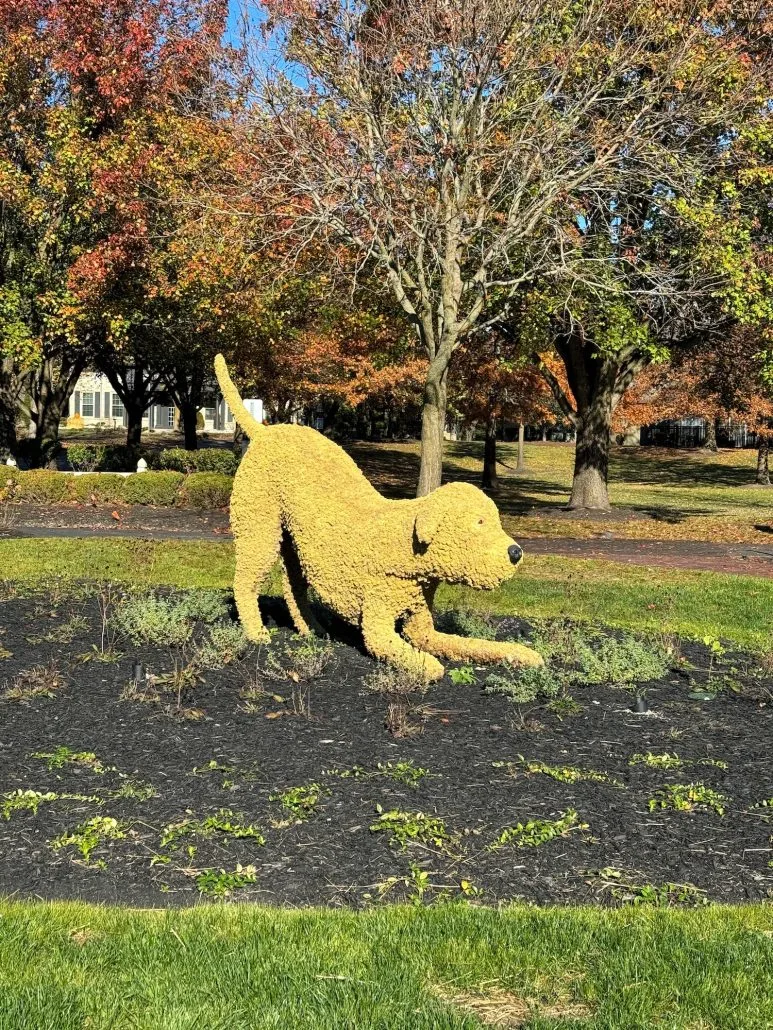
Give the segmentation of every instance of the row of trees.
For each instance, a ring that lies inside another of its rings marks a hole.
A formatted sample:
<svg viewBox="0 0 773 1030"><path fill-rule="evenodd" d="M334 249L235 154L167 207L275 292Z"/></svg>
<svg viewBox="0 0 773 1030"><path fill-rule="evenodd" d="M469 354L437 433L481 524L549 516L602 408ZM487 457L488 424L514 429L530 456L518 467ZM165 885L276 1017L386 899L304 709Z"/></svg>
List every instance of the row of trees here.
<svg viewBox="0 0 773 1030"><path fill-rule="evenodd" d="M676 415L674 374L706 383L699 412L694 388L685 415L722 409L768 432L773 312L770 286L771 14L758 0L371 0L272 0L244 12L242 40L225 39L227 8L219 0L0 0L0 451L17 448L14 414L22 397L29 397L37 461L47 462L57 447L59 423L79 373L93 363L105 371L126 407L134 440L149 399L162 383L181 412L188 446L195 446L195 422L216 350L225 350L245 389L263 396L275 419L323 398L333 407L373 399L401 405L418 395L422 413L421 495L439 485L448 407L487 427L489 481L497 417L534 422L559 415L575 425L578 441L571 507L606 508L610 430L642 404ZM730 339L735 357L718 359Z"/></svg>

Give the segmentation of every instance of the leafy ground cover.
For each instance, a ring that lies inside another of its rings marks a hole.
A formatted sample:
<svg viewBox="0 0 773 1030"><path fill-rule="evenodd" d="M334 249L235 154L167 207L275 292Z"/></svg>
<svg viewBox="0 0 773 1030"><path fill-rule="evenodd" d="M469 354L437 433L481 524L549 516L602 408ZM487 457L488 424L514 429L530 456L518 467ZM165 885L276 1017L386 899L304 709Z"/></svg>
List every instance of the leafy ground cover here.
<svg viewBox="0 0 773 1030"><path fill-rule="evenodd" d="M539 910L518 906L499 912L459 905L424 908L395 906L362 913L313 910L297 912L239 906L163 912L141 912L76 904L5 904L0 905L4 944L0 956L0 1026L64 1030L129 1026L144 1030L184 1030L198 1025L221 1030L263 1030L288 1026L310 1030L389 1028L393 1030L467 1030L484 1026L626 1030L720 1028L727 1030L756 1030L773 1022L773 992L769 990L773 955L773 911L760 907L717 907L686 911Z"/></svg>
<svg viewBox="0 0 773 1030"><path fill-rule="evenodd" d="M714 455L703 451L613 447L610 462L610 498L617 512L591 521L568 516L560 510L570 494L574 445L557 443L534 443L525 445L527 472L516 475L516 445L499 444L501 490L496 499L508 529L520 536L591 537L610 532L619 537L651 539L683 539L770 544L773 521L773 489L754 486L755 450L723 450ZM410 496L418 471L418 444L356 444L352 448L353 456L379 489L392 496ZM444 466L446 478L460 478L479 484L482 460L482 443L446 443Z"/></svg>
<svg viewBox="0 0 773 1030"><path fill-rule="evenodd" d="M234 621L228 594L211 590L138 596L115 587L58 583L57 589L6 586L3 591L0 678L0 891L18 897L85 900L155 907L229 898L277 904L373 908L390 901L500 903L519 901L673 907L769 899L773 890L770 755L773 738L773 670L760 659L726 650L719 640L680 645L666 636L644 639L552 620L530 625L512 617L484 622L472 611L445 616L457 631L531 637L549 661L541 675L460 666L427 692L408 679L390 676L349 643L305 642L279 627L267 648L248 648ZM632 712L636 694L645 696L649 713ZM281 625L283 610L275 601L267 611ZM137 662L151 675L137 680Z"/></svg>
<svg viewBox="0 0 773 1030"><path fill-rule="evenodd" d="M603 621L608 625L623 629L672 632L687 637L717 636L748 648L773 651L773 630L770 615L773 605L773 581L754 577L630 566L618 563L529 554L514 578L495 592L479 592L443 587L438 599L441 608L460 606L498 615L522 614L534 617L568 616L579 621ZM230 542L154 541L97 538L93 539L0 539L0 577L20 582L82 579L85 575L96 580L184 587L227 588L233 580L233 550ZM274 575L265 588L268 593L278 591L278 579Z"/></svg>

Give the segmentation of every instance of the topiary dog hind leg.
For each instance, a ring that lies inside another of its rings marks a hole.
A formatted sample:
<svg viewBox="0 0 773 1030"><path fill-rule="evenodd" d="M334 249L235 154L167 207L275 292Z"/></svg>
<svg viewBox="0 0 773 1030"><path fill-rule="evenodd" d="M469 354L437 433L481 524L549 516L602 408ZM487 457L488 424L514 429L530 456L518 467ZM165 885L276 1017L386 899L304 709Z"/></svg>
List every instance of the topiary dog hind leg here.
<svg viewBox="0 0 773 1030"><path fill-rule="evenodd" d="M283 594L294 625L299 635L306 636L313 634L324 635L324 631L315 618L308 597L308 587L297 554L289 537L284 535L280 551L282 559Z"/></svg>
<svg viewBox="0 0 773 1030"><path fill-rule="evenodd" d="M493 641L442 633L435 629L430 609L426 608L416 612L407 619L403 629L404 634L414 646L437 656L455 661L502 662L507 661L518 665L537 666L544 664L542 657L535 651L518 643Z"/></svg>
<svg viewBox="0 0 773 1030"><path fill-rule="evenodd" d="M281 535L281 528L277 517L276 521L265 521L252 525L249 531L237 537L235 542L236 560L236 569L234 581L234 597L245 634L252 642L268 642L269 634L263 623L258 606L258 591L277 560Z"/></svg>

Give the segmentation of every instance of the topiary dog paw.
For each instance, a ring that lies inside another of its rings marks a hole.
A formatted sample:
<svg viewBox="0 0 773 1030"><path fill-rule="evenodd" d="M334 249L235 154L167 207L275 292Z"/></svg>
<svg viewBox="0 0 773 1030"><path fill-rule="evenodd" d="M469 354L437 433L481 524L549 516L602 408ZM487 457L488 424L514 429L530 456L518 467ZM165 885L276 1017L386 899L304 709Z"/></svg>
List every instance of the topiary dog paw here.
<svg viewBox="0 0 773 1030"><path fill-rule="evenodd" d="M544 666L544 659L538 652L524 645L513 642L504 642L497 646L502 648L502 655L501 660L506 661L512 664L521 666L536 667Z"/></svg>

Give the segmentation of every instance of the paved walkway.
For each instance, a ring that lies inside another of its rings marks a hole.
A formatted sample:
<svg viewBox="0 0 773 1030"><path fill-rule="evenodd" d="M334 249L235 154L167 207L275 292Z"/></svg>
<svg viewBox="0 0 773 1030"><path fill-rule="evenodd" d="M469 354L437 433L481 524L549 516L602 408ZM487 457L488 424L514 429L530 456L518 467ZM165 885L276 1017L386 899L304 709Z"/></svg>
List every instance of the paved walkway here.
<svg viewBox="0 0 773 1030"><path fill-rule="evenodd" d="M0 511L0 537L108 537L165 540L214 540L230 538L229 520L227 512L133 506L112 510L106 507L76 506L25 506L8 506L5 517ZM700 570L751 575L773 578L773 533L769 546L678 540L659 541L616 538L573 539L555 538L517 538L527 554L562 555L573 558L600 559L641 566Z"/></svg>
<svg viewBox="0 0 773 1030"><path fill-rule="evenodd" d="M773 578L773 535L769 547L747 544L714 543L703 541L677 540L660 541L617 538L572 539L540 538L519 540L526 553L565 556L574 558L599 559L641 566L699 570L761 576Z"/></svg>

